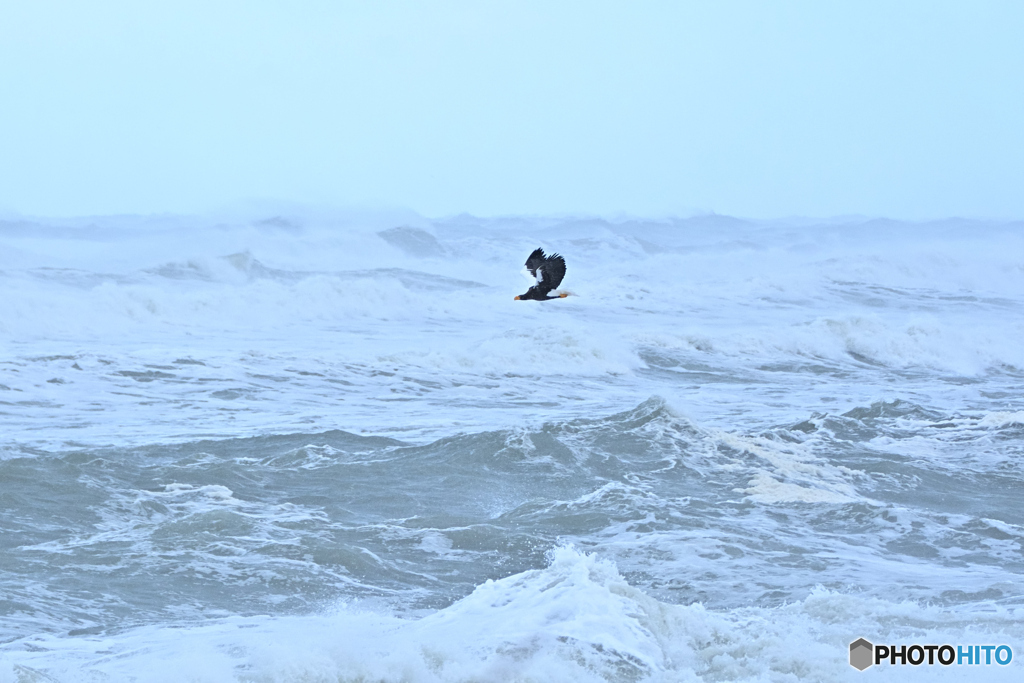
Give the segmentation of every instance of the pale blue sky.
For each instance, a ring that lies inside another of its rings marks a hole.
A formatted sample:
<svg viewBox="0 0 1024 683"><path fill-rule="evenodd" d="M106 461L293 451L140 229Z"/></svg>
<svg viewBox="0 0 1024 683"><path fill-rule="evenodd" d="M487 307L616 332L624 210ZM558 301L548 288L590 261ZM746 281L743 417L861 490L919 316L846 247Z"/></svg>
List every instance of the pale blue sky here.
<svg viewBox="0 0 1024 683"><path fill-rule="evenodd" d="M950 216L1024 218L1024 2L853 1L849 2L484 2L179 1L175 2L0 0L0 207L29 214L53 215L207 210L246 199L264 198L335 205L398 205L430 215L574 212L658 215L699 210L754 217L860 214L916 219Z"/></svg>

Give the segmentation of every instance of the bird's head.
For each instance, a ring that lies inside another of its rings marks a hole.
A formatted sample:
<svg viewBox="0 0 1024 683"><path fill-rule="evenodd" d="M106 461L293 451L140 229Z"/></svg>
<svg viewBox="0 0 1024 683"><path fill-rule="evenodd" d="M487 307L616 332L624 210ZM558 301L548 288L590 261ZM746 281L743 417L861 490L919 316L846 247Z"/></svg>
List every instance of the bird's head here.
<svg viewBox="0 0 1024 683"><path fill-rule="evenodd" d="M543 297L538 296L536 288L530 288L527 292L521 295L515 297L515 300L536 300Z"/></svg>

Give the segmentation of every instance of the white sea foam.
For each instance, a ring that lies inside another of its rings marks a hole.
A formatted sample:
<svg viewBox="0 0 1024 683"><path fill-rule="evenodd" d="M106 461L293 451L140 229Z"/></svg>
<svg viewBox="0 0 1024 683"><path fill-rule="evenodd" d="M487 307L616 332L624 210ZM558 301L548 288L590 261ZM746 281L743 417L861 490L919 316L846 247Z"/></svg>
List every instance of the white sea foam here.
<svg viewBox="0 0 1024 683"><path fill-rule="evenodd" d="M319 616L228 618L186 628L146 627L111 635L70 638L32 637L6 646L0 681L109 679L147 681L415 681L543 681L856 680L862 675L846 663L848 643L865 635L879 642L959 643L984 641L1024 648L1024 633L1015 612L997 609L965 615L934 608L817 590L802 601L773 609L753 608L725 612L694 605L670 605L653 599L628 584L612 564L567 547L553 550L550 566L482 584L467 597L442 610L418 619L399 618L344 606ZM938 666L913 673L925 680L1011 680L1014 672L998 667L947 670Z"/></svg>
<svg viewBox="0 0 1024 683"><path fill-rule="evenodd" d="M979 425L990 428L1000 428L1015 425L1019 426L1024 424L1024 411L1001 411L984 415L979 422Z"/></svg>

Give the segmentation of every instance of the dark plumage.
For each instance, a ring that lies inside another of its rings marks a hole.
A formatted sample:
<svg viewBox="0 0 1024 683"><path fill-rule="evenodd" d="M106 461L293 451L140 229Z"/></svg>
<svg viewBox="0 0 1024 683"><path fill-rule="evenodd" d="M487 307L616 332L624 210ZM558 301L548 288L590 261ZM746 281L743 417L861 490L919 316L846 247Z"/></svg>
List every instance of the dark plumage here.
<svg viewBox="0 0 1024 683"><path fill-rule="evenodd" d="M565 274L566 268L564 258L557 253L547 257L543 250L539 248L530 254L525 264L527 268L536 279L537 283L528 290L525 294L515 297L516 300L537 300L542 301L560 298L565 298L568 294L562 293L552 297L547 295L560 285Z"/></svg>

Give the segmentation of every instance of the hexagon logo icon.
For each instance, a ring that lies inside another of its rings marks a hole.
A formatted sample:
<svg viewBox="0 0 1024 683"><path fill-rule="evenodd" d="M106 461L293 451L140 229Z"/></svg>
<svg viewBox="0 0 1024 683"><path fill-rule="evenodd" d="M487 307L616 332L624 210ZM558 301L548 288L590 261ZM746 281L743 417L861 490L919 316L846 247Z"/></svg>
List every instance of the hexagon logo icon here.
<svg viewBox="0 0 1024 683"><path fill-rule="evenodd" d="M849 664L860 671L864 671L873 664L874 645L862 637L850 644Z"/></svg>

